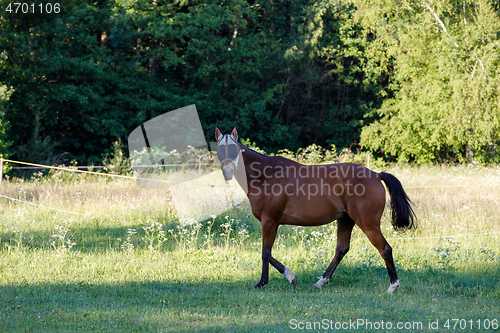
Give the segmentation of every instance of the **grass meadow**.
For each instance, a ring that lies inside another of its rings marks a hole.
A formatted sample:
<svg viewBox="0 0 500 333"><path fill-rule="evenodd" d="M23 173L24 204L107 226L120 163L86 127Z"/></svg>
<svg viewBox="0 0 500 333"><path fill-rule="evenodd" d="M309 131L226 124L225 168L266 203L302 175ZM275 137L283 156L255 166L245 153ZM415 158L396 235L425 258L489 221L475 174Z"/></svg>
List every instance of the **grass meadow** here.
<svg viewBox="0 0 500 333"><path fill-rule="evenodd" d="M333 256L336 240L336 224L312 228L281 226L272 254L289 267L300 281L296 290L271 266L269 283L261 291L253 288L260 278L261 265L260 222L253 217L248 202L242 202L229 211L204 221L190 219L178 220L170 203L169 191L141 189L130 180L119 180L58 172L49 176L35 176L31 181L3 181L0 186L0 195L79 214L57 211L0 198L0 332L294 332L340 331L349 332L498 332L500 317L500 167L437 166L417 167L405 166L385 169L400 179L413 202L418 219L418 229L402 234L393 233L387 208L382 221L383 232L393 249L401 286L395 295L385 295L389 280L383 260L359 229L354 230L351 248L329 283L321 291L311 287L325 271Z"/></svg>

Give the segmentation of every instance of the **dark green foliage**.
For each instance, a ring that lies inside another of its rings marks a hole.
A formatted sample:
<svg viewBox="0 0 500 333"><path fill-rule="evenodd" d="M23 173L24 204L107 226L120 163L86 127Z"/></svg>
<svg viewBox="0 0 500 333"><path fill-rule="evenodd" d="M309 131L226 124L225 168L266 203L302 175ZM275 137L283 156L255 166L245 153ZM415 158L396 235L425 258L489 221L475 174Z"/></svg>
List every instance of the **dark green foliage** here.
<svg viewBox="0 0 500 333"><path fill-rule="evenodd" d="M71 9L64 5L60 15L5 15L2 24L1 48L5 50L7 57L1 69L4 82L12 91L5 117L11 124L11 133L18 153L26 152L25 158L33 160L32 142L47 142L48 137L53 146L50 150L67 151L76 155L86 154L91 156L100 153L111 145L111 137L127 135L129 123L136 123L145 117L134 110L139 100L148 98L142 86L147 84L147 73L136 70L137 66L133 60L128 58L127 50L131 45L131 39L120 39L120 45L110 43L115 47L107 47L100 37L103 33L103 27L111 24L112 9L110 5L99 7L86 3L80 3ZM114 28L119 29L124 17L118 11L113 18Z"/></svg>
<svg viewBox="0 0 500 333"><path fill-rule="evenodd" d="M494 148L500 143L500 62L498 42L500 37L500 20L490 1L449 1L437 0L432 2L418 1L406 4L400 3L371 4L367 1L361 1L367 12L376 11L386 19L381 27L380 22L371 24L382 36L378 42L386 44L396 60L393 81L395 97L385 100L378 112L380 120L363 129L362 144L373 150L378 150L403 162L411 160L421 163L453 161L498 162L500 157Z"/></svg>
<svg viewBox="0 0 500 333"><path fill-rule="evenodd" d="M33 160L38 158L29 154L34 146L45 141L49 154L68 152L88 161L108 151L117 136L125 139L131 130L143 122L165 112L194 103L198 108L207 139L211 141L215 125L226 131L237 125L241 136L257 140L270 151L286 148L295 149L313 142L346 146L357 140L365 113L369 110L377 88L365 86L359 55L344 51L352 47L342 44L351 30L342 28L355 9L339 2L326 2L320 5L307 1L257 4L251 1L218 2L194 1L140 1L65 3L59 15L3 15L0 44L5 54L1 69L2 81L11 93L5 118L12 124L10 135L19 158Z"/></svg>
<svg viewBox="0 0 500 333"><path fill-rule="evenodd" d="M182 0L169 1L153 0L81 1L65 0L58 14L12 14L5 11L8 2L4 1L0 17L0 89L5 86L0 108L3 113L0 150L9 141L15 157L33 161L54 161L61 153L68 152L83 163L96 163L111 151L112 143L121 138L125 143L129 133L143 122L163 113L196 103L207 141L212 141L215 126L226 132L237 126L240 136L250 139L270 153L285 148L294 150L315 143L325 147L332 143L341 148L359 142L362 128L364 147L401 160L438 161L456 158L463 161L467 147L472 147L477 158L486 161L492 148L499 143L495 114L498 110L498 31L499 19L489 1L470 2L437 0L429 3L448 28L449 39L423 2L373 1L328 0L316 2L310 0L261 2L249 0L220 1ZM470 127L468 121L479 125ZM446 121L450 116L457 121Z"/></svg>

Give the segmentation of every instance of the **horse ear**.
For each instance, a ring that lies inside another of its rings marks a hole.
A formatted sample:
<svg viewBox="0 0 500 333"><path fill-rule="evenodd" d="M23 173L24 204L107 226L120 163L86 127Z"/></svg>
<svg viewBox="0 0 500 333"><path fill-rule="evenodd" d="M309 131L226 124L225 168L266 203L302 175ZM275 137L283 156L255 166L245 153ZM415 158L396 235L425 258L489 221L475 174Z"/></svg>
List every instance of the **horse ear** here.
<svg viewBox="0 0 500 333"><path fill-rule="evenodd" d="M236 126L232 131L231 133L233 137L237 140L238 138L238 134L236 128Z"/></svg>
<svg viewBox="0 0 500 333"><path fill-rule="evenodd" d="M215 136L216 140L219 141L220 141L220 140L222 136L222 135L219 129L217 128L216 127Z"/></svg>

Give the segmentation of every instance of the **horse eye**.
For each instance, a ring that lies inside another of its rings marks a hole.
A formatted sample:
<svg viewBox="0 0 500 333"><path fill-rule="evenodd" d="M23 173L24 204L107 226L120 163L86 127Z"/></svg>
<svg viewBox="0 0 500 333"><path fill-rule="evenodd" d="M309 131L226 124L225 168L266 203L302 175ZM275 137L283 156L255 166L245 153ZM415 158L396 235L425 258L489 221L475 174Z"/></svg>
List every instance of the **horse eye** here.
<svg viewBox="0 0 500 333"><path fill-rule="evenodd" d="M239 153L238 148L236 145L231 145L229 146L228 147L228 158L232 159L233 160L237 158Z"/></svg>
<svg viewBox="0 0 500 333"><path fill-rule="evenodd" d="M220 161L221 160L225 158L225 146L221 145L220 144L217 148L217 155Z"/></svg>

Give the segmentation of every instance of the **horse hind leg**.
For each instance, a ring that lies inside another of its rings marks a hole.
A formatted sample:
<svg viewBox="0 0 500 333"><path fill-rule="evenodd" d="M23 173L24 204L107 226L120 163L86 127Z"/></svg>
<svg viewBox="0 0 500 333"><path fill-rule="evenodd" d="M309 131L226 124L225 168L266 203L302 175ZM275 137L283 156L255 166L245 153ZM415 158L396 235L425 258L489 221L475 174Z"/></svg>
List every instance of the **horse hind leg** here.
<svg viewBox="0 0 500 333"><path fill-rule="evenodd" d="M347 215L343 217L338 219L337 234L337 244L335 253L334 258L325 272L318 282L313 285L316 289L321 289L324 284L328 283L335 270L340 262L349 250L352 231L355 224L353 220Z"/></svg>
<svg viewBox="0 0 500 333"><path fill-rule="evenodd" d="M379 227L374 228L362 228L363 232L366 234L370 241L377 249L385 262L388 273L390 280L390 286L385 292L389 294L393 294L397 289L400 285L397 275L392 253L392 248L383 236L381 231Z"/></svg>

